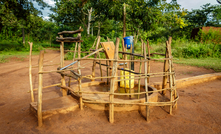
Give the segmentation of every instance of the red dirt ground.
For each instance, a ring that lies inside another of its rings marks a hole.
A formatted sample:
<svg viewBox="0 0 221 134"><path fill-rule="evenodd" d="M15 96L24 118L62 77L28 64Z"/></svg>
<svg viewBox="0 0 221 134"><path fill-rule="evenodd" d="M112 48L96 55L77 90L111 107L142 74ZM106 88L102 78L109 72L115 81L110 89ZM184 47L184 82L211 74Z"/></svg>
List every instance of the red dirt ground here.
<svg viewBox="0 0 221 134"><path fill-rule="evenodd" d="M8 63L0 64L0 88L1 86L0 95L0 133L56 133L221 133L221 81L220 79L205 83L191 86L191 87L177 89L180 97L178 104L178 109L175 109L172 116L168 114L168 107L155 107L150 110L150 122L147 123L144 118L142 112L135 111L129 112L115 112L115 121L112 125L108 121L108 112L94 110L86 107L82 110L77 109L77 111L66 114L58 114L44 120L44 124L42 128L37 127L37 118L29 111L30 95L27 91L31 88L29 86L28 63L28 58L23 61L12 61ZM175 63L176 79L184 78L194 76L211 73L215 71L196 67L179 65ZM59 62L59 51L46 50L44 64L53 64ZM58 87L54 87L47 89L43 89L43 99L55 98L61 96L61 94ZM43 83L44 86L61 82L59 74L52 73L43 75L44 80ZM151 68L152 72L162 72L163 68L163 63L159 62L151 62ZM33 83L35 89L38 85L38 78L37 76L38 68L33 69ZM91 64L89 64L82 73L86 74L90 74L91 70ZM46 67L42 70L56 70L58 65ZM33 65L37 65L38 57L37 55L32 57ZM151 82L160 81L163 79L161 78L151 78ZM71 63L71 61L66 61L65 64ZM37 99L37 95L35 92L35 100ZM99 71L97 71L97 75L99 75ZM136 69L134 70L138 70L139 65ZM86 63L85 60L82 64ZM136 62L135 67L137 66Z"/></svg>

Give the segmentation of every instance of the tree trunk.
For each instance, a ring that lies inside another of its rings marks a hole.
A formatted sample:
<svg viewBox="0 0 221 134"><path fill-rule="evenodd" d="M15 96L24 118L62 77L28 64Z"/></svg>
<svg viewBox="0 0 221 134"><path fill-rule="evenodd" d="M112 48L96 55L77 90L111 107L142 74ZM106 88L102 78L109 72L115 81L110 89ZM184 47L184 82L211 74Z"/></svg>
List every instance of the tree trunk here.
<svg viewBox="0 0 221 134"><path fill-rule="evenodd" d="M123 17L123 37L126 37L126 6L124 2L124 4Z"/></svg>
<svg viewBox="0 0 221 134"><path fill-rule="evenodd" d="M97 36L100 36L100 25L101 25L99 21L98 24L98 32Z"/></svg>
<svg viewBox="0 0 221 134"><path fill-rule="evenodd" d="M91 32L92 37L93 35L93 27L92 25Z"/></svg>
<svg viewBox="0 0 221 134"><path fill-rule="evenodd" d="M91 18L92 10L92 6L89 11L88 9L88 22L87 33L89 37L90 34L90 26Z"/></svg>

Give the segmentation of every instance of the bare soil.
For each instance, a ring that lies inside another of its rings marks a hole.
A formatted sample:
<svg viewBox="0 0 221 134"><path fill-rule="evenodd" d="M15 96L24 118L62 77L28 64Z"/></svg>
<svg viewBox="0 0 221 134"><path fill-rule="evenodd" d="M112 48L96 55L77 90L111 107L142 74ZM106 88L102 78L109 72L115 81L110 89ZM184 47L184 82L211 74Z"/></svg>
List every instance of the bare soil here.
<svg viewBox="0 0 221 134"><path fill-rule="evenodd" d="M30 88L29 84L28 65L28 57L22 61L12 61L8 63L4 63L0 64L0 125L0 133L57 133L221 133L221 81L220 79L205 83L191 86L191 87L177 89L180 97L178 104L178 108L173 110L173 115L168 115L168 107L155 107L150 110L150 122L146 122L143 111L141 112L136 111L128 112L115 112L115 121L112 125L108 121L108 111L98 111L86 107L82 110L77 109L75 112L71 112L67 114L58 114L44 120L44 124L42 128L37 127L37 119L29 109L29 105L31 101L30 96L27 92ZM215 71L202 68L175 64L176 78L177 79L211 73ZM46 50L44 61L44 64L52 64L59 63L59 51ZM43 82L44 86L58 83L60 82L60 78L59 74L53 73L43 75ZM55 98L61 96L60 91L58 87L52 87L54 88L43 89L43 99ZM151 62L151 68L152 72L162 72L163 68L163 62ZM38 87L38 75L37 77L38 67L32 70L33 78L34 89ZM91 74L91 63L84 66L87 68L81 70L83 74ZM55 70L60 65L55 65L53 66L45 66L43 71ZM32 57L33 62L33 66L38 64L38 55ZM162 77L158 78L151 78L150 82L162 81ZM135 71L139 70L138 63L135 63ZM97 70L96 75L99 76L99 69L97 65ZM82 66L86 63L89 61L82 61ZM37 93L35 93L35 102L37 99ZM66 61L65 64L71 63L71 61ZM101 68L105 71L105 67Z"/></svg>

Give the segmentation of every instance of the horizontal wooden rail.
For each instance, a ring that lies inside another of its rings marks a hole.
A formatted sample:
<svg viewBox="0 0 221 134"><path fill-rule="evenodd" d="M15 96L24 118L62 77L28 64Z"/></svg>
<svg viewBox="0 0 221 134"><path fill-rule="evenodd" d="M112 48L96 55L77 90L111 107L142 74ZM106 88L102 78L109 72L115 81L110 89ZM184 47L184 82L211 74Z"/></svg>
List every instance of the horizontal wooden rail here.
<svg viewBox="0 0 221 134"><path fill-rule="evenodd" d="M73 34L80 33L84 31L82 27L81 29L80 29L73 31L66 31L58 32L58 35L65 34Z"/></svg>

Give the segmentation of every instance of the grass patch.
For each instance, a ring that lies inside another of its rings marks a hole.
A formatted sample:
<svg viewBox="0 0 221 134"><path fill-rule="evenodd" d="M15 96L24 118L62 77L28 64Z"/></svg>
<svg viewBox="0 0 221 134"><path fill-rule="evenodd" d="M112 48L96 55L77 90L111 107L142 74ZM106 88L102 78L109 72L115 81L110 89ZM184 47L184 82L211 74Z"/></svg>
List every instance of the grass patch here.
<svg viewBox="0 0 221 134"><path fill-rule="evenodd" d="M174 59L173 61L174 63L183 64L194 66L207 68L208 69L212 69L217 72L221 72L221 58L207 58L193 59L195 58L187 59L181 58L178 60L179 59Z"/></svg>
<svg viewBox="0 0 221 134"><path fill-rule="evenodd" d="M4 63L9 62L9 59L15 57L17 57L15 58L19 61L23 61L29 54L29 52L15 51L0 51L0 63ZM36 55L40 52L35 52L37 51L33 52L32 51L32 55Z"/></svg>

